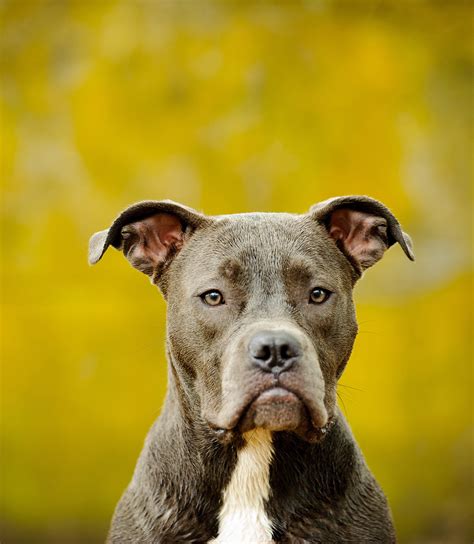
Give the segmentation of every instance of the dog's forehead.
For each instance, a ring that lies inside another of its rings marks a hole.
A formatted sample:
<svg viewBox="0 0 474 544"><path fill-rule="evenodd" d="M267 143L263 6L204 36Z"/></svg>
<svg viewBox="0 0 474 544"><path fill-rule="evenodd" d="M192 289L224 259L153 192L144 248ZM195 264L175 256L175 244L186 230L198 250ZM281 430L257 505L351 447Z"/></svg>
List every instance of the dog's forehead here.
<svg viewBox="0 0 474 544"><path fill-rule="evenodd" d="M328 263L337 261L339 252L327 235L325 228L313 220L309 216L283 213L250 213L214 217L214 223L194 235L187 248L185 268L195 270L194 274L210 272L214 274L218 271L233 276L232 272L239 268L247 270L252 275L263 272L267 275L287 267L295 262L319 263L318 268L327 268Z"/></svg>
<svg viewBox="0 0 474 544"><path fill-rule="evenodd" d="M275 258L290 253L295 253L304 250L306 246L310 247L314 241L314 231L315 225L308 221L304 216L285 213L265 213L246 213L230 215L217 216L213 225L205 235L211 253L218 257L237 257L242 258L247 254L256 259L271 255Z"/></svg>

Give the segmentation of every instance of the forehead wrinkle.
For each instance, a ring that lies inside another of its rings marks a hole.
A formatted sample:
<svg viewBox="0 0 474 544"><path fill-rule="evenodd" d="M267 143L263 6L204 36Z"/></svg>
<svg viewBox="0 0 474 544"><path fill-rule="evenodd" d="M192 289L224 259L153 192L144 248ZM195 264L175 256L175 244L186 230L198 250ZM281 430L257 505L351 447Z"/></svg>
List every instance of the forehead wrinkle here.
<svg viewBox="0 0 474 544"><path fill-rule="evenodd" d="M231 233L228 248L231 247L237 253L235 258L242 266L240 276L244 275L247 282L252 285L251 293L261 297L271 297L283 295L285 291L283 272L285 261L296 251L301 251L301 237L301 229L295 230L295 221L282 222L273 220L272 224L258 223L249 223L242 225L240 229Z"/></svg>
<svg viewBox="0 0 474 544"><path fill-rule="evenodd" d="M264 299L269 299L284 294L284 289L282 271L282 267L284 259L280 253L275 251L266 251L256 248L254 252L246 255L246 260L248 273L248 277L252 287L251 292L261 303L267 301Z"/></svg>
<svg viewBox="0 0 474 544"><path fill-rule="evenodd" d="M219 274L225 277L234 282L238 282L244 280L244 275L242 267L238 259L234 258L229 258L224 261L219 267Z"/></svg>
<svg viewBox="0 0 474 544"><path fill-rule="evenodd" d="M314 266L312 263L307 260L300 257L301 258L288 259L284 266L282 271L285 283L290 285L297 283L309 282L313 276Z"/></svg>

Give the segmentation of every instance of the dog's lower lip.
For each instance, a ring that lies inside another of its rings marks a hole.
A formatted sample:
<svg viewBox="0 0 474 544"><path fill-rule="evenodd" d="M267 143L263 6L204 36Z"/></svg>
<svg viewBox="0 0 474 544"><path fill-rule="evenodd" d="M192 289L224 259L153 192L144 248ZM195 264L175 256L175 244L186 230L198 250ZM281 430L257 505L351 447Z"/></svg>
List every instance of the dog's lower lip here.
<svg viewBox="0 0 474 544"><path fill-rule="evenodd" d="M294 393L286 388L279 386L275 386L261 392L257 397L253 399L252 403L260 399L264 399L268 397L273 397L277 398L282 401L287 400L291 400L296 399L300 400L298 396Z"/></svg>
<svg viewBox="0 0 474 544"><path fill-rule="evenodd" d="M276 400L277 399L283 401L293 401L297 400L302 402L298 395L286 388L279 385L275 385L262 391L261 391L250 400L243 410L242 415L244 415L251 405L260 400L264 400L274 396Z"/></svg>
<svg viewBox="0 0 474 544"><path fill-rule="evenodd" d="M309 420L309 414L306 405L298 395L292 391L277 384L260 392L247 403L240 417L237 425L240 430L244 432L254 427L262 427L272 430L290 430L298 428L304 419Z"/></svg>

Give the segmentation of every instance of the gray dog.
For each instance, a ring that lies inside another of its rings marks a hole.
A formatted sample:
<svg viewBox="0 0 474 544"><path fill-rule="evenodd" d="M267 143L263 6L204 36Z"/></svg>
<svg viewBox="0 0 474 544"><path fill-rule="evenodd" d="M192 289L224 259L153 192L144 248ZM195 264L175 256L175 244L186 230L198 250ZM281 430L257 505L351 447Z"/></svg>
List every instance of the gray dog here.
<svg viewBox="0 0 474 544"><path fill-rule="evenodd" d="M255 213L210 217L171 201L144 201L130 207L120 214L109 229L93 234L90 243L89 263L97 263L110 245L122 250L129 262L157 285L168 302L167 321L168 391L162 412L148 435L131 482L117 506L108 537L109 543L214 543L225 544L379 542L395 542L395 534L386 498L369 470L345 420L336 404L336 385L350 356L357 329L351 290L364 271L377 262L392 244L398 242L407 256L414 260L410 238L402 231L396 218L382 203L364 196L345 196L331 199L313 206L308 214Z"/></svg>

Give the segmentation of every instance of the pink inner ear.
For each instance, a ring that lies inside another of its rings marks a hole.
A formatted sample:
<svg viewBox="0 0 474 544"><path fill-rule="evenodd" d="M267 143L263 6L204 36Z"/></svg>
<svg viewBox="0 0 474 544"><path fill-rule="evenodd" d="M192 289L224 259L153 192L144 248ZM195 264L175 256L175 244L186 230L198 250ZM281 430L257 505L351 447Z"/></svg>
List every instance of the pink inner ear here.
<svg viewBox="0 0 474 544"><path fill-rule="evenodd" d="M381 217L354 210L341 208L332 213L329 228L329 234L336 240L340 240L346 252L354 258L360 265L364 269L370 267L382 257L384 252L388 248L387 239L387 223L385 219Z"/></svg>
<svg viewBox="0 0 474 544"><path fill-rule="evenodd" d="M126 227L127 231L133 233L138 239L133 243L127 256L134 266L147 273L151 273L151 270L161 263L165 261L171 246L175 246L179 250L183 244L184 234L181 223L177 217L173 215L164 213L160 213L143 220L133 223Z"/></svg>

